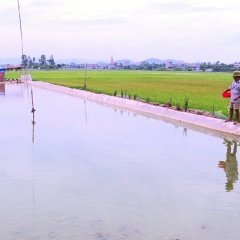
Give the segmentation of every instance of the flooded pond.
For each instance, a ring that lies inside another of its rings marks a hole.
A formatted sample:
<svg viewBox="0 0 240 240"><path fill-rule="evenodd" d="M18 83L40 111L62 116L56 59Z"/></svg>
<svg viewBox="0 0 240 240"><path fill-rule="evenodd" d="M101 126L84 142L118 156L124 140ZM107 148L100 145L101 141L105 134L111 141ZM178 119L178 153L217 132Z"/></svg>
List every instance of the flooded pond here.
<svg viewBox="0 0 240 240"><path fill-rule="evenodd" d="M239 153L239 145L237 141L208 134L130 111L111 107L75 97L33 87L35 111L34 122L31 110L31 99L30 88L22 84L7 84L4 89L5 94L0 94L1 118L0 153L0 203L1 207L0 224L0 240L52 239L65 240L69 239L78 240L177 240L228 240L240 239L240 191L238 167Z"/></svg>

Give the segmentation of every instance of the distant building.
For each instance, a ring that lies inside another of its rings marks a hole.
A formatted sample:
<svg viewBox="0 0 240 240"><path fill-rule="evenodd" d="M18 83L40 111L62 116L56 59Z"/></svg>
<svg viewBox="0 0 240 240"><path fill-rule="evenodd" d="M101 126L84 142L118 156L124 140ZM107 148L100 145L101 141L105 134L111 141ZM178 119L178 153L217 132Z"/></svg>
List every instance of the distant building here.
<svg viewBox="0 0 240 240"><path fill-rule="evenodd" d="M90 69L96 69L97 67L97 65L95 64L87 64L87 67L85 68Z"/></svg>
<svg viewBox="0 0 240 240"><path fill-rule="evenodd" d="M195 63L191 64L192 69L196 71L200 71L200 63Z"/></svg>
<svg viewBox="0 0 240 240"><path fill-rule="evenodd" d="M173 68L173 63L171 61L167 61L165 64L165 67L169 69Z"/></svg>
<svg viewBox="0 0 240 240"><path fill-rule="evenodd" d="M237 69L239 69L240 67L240 62L235 62L234 64L234 68Z"/></svg>
<svg viewBox="0 0 240 240"><path fill-rule="evenodd" d="M97 63L97 68L100 69L106 69L108 65L107 63L99 62L101 63Z"/></svg>
<svg viewBox="0 0 240 240"><path fill-rule="evenodd" d="M113 56L111 57L111 61L109 65L108 64L108 69L116 69L116 64L114 63Z"/></svg>
<svg viewBox="0 0 240 240"><path fill-rule="evenodd" d="M173 66L175 69L179 69L184 70L189 66L187 65L189 64L180 62L178 63L173 64Z"/></svg>

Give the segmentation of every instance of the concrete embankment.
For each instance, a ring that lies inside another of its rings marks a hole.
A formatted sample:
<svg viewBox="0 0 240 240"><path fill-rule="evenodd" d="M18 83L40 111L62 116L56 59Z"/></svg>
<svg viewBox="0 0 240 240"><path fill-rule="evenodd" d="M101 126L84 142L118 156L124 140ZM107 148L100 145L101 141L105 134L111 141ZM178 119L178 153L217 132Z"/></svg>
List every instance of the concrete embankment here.
<svg viewBox="0 0 240 240"><path fill-rule="evenodd" d="M197 130L208 134L218 135L223 138L227 137L229 134L234 135L233 139L240 140L240 123L235 125L231 122L225 122L221 119L213 118L186 112L177 111L172 109L152 105L138 101L117 97L107 95L103 94L98 94L82 90L73 89L44 82L36 81L28 81L27 84L63 93L77 96L94 101L102 103L113 106L117 106L121 108L128 109L144 114L149 114L153 117L158 117L176 124L188 127L188 125L197 128ZM210 132L213 130L215 133Z"/></svg>

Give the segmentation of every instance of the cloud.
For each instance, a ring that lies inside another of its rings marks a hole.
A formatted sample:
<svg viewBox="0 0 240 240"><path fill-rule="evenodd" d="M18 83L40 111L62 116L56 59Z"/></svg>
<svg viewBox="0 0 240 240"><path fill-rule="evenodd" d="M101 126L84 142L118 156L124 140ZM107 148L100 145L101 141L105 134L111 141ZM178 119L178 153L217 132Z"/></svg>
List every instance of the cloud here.
<svg viewBox="0 0 240 240"><path fill-rule="evenodd" d="M119 24L123 24L127 21L125 19L117 18L99 18L97 19L89 19L75 20L64 21L62 20L57 23L60 23L66 25L71 25L77 26L81 25L90 26L107 25L114 25ZM52 23L54 23L53 21Z"/></svg>
<svg viewBox="0 0 240 240"><path fill-rule="evenodd" d="M1 18L0 19L1 29L13 24L16 24L16 20L18 23L18 12L16 6L14 7L9 6L1 9L0 10L0 14Z"/></svg>
<svg viewBox="0 0 240 240"><path fill-rule="evenodd" d="M205 14L214 12L223 11L224 9L220 7L212 6L199 6L197 1L193 3L189 3L185 1L175 1L171 2L164 2L166 3L160 2L153 2L148 4L147 7L147 11L162 13L171 14L175 13L180 14L192 12L190 13L203 13Z"/></svg>
<svg viewBox="0 0 240 240"><path fill-rule="evenodd" d="M37 55L50 52L64 58L69 54L70 58L86 53L84 57L98 59L105 58L104 53L111 54L118 54L135 56L140 55L147 59L153 55L160 58L164 54L166 58L176 57L180 59L187 55L183 52L188 52L195 60L199 54L202 60L204 55L208 58L215 58L210 52L216 54L221 48L229 50L223 57L231 59L232 54L237 48L239 40L239 32L240 18L235 17L239 15L235 0L222 1L216 0L133 0L100 0L90 0L86 1L80 0L32 0L20 0L24 42L29 55ZM14 52L18 52L20 43L19 22L17 8L17 2L0 0L1 7L0 12L1 16L0 21L1 30L5 33L1 39L6 49L0 53L15 57Z"/></svg>

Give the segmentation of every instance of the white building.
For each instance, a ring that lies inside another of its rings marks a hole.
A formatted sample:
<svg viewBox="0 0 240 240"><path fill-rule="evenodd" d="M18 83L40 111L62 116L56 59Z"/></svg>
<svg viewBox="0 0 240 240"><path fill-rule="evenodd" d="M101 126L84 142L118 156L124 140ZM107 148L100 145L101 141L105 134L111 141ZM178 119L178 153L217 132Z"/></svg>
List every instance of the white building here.
<svg viewBox="0 0 240 240"><path fill-rule="evenodd" d="M239 69L240 67L240 62L235 62L234 64L234 68L237 69Z"/></svg>

